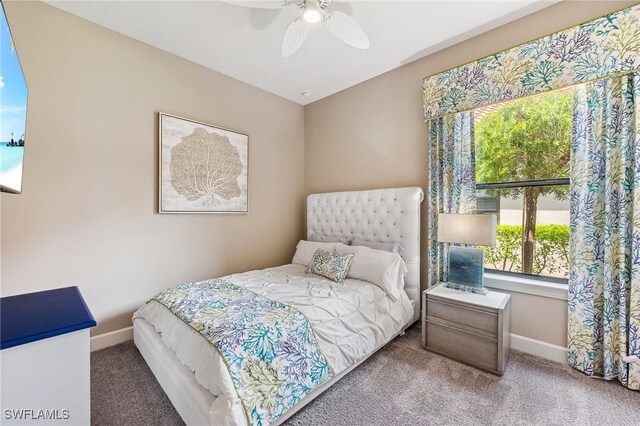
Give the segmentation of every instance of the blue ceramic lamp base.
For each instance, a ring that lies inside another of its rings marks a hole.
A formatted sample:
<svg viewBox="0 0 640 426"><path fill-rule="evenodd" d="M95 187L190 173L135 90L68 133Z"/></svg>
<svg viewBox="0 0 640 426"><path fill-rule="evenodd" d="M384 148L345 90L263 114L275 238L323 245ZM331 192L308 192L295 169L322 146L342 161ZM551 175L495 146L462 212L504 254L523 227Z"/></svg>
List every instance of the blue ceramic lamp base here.
<svg viewBox="0 0 640 426"><path fill-rule="evenodd" d="M484 253L483 249L471 247L455 246L449 246L449 267L448 282L445 284L448 288L481 294L487 294L487 290L484 287Z"/></svg>

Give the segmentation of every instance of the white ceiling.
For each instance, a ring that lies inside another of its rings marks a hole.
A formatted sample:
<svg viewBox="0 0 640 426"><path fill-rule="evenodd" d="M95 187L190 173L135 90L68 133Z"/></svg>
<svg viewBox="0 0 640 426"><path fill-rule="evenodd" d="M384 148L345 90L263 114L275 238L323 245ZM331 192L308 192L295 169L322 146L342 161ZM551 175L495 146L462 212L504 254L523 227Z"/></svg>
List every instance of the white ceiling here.
<svg viewBox="0 0 640 426"><path fill-rule="evenodd" d="M299 51L289 58L281 57L280 46L285 27L301 12L294 5L281 9L255 9L228 4L218 1L102 1L96 0L74 1L44 0L49 4L123 34L303 105L325 97L410 62L551 5L558 1L514 0L490 1L427 0L419 1L354 1L347 3L334 2L328 9L340 10L351 15L369 36L371 47L367 50L354 49L334 38L321 24L313 29ZM308 98L301 94L306 91L312 92Z"/></svg>

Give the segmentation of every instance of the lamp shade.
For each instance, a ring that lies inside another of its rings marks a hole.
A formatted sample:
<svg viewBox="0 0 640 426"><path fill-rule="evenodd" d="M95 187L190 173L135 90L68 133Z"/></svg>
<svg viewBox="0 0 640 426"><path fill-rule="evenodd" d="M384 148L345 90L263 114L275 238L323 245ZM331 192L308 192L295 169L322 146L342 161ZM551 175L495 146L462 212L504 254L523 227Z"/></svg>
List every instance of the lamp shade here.
<svg viewBox="0 0 640 426"><path fill-rule="evenodd" d="M438 242L478 245L496 245L496 232L497 220L496 215L490 214L438 214Z"/></svg>

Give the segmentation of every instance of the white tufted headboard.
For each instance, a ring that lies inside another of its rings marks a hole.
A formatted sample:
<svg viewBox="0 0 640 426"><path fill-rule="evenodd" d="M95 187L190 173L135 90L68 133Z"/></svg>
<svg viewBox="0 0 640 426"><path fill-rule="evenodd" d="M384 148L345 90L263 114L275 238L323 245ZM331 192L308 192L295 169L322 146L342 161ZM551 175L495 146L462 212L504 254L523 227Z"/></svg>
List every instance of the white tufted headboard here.
<svg viewBox="0 0 640 426"><path fill-rule="evenodd" d="M405 290L414 304L414 322L419 318L420 304L420 205L424 198L423 190L418 187L386 189L310 194L307 199L307 237L313 234L322 234L382 242L399 242L405 250L405 261L408 271L405 277Z"/></svg>

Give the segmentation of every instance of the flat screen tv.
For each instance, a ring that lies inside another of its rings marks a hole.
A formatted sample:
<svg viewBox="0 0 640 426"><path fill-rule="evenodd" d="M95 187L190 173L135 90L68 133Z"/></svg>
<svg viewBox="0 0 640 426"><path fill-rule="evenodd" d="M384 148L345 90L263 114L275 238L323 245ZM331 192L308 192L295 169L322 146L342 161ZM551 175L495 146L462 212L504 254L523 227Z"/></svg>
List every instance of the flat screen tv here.
<svg viewBox="0 0 640 426"><path fill-rule="evenodd" d="M4 5L0 0L0 135L0 192L20 193L22 189L23 168L25 144L27 97L27 86L13 41L4 9Z"/></svg>

